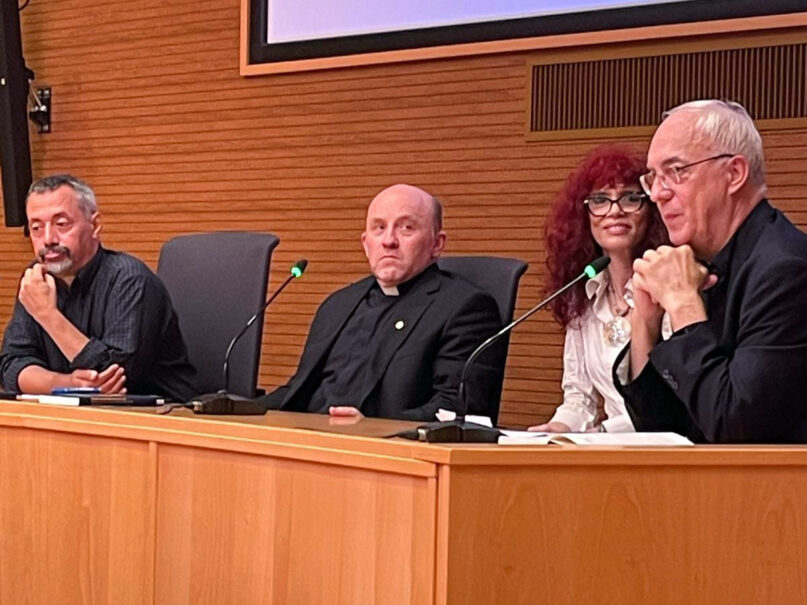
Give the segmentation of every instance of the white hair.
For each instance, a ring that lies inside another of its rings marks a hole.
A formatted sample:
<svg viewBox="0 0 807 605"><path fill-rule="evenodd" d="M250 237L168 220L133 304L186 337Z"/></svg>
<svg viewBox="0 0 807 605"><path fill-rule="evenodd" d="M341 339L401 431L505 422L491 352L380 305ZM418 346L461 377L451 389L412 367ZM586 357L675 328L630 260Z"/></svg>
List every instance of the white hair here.
<svg viewBox="0 0 807 605"><path fill-rule="evenodd" d="M711 149L716 153L730 153L744 156L749 164L749 181L757 185L765 185L764 153L761 137L752 119L741 104L730 101L712 99L691 101L678 106L664 113L662 120L676 112L685 112L697 114L693 127L696 134L704 138Z"/></svg>

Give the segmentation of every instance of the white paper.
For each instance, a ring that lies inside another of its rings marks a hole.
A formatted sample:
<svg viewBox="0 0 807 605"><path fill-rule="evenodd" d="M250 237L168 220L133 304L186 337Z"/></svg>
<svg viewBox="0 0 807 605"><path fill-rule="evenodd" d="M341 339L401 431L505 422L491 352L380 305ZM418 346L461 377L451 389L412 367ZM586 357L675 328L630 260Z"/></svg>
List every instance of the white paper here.
<svg viewBox="0 0 807 605"><path fill-rule="evenodd" d="M557 433L551 434L536 432L503 430L504 435L498 439L498 443L504 445L545 445L550 444L588 446L631 446L635 447L654 446L670 447L694 445L690 440L674 432L662 432L584 433Z"/></svg>
<svg viewBox="0 0 807 605"><path fill-rule="evenodd" d="M477 415L466 415L463 419L467 422L473 423L489 427L494 426L490 418L485 416Z"/></svg>
<svg viewBox="0 0 807 605"><path fill-rule="evenodd" d="M450 410L446 410L441 408L435 414L437 420L441 422L446 422L450 421L455 420L457 416L455 412Z"/></svg>

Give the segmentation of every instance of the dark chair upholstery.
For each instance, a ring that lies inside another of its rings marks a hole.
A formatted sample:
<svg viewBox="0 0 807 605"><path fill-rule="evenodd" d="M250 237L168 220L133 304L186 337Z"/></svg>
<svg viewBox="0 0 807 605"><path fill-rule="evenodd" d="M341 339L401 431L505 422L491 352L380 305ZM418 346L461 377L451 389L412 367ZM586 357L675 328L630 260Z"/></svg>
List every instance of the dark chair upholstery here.
<svg viewBox="0 0 807 605"><path fill-rule="evenodd" d="M486 256L448 256L438 259L438 266L443 270L458 274L465 278L492 295L496 301L499 307L501 319L504 325L512 321L518 288L519 280L528 268L528 264L520 259Z"/></svg>
<svg viewBox="0 0 807 605"><path fill-rule="evenodd" d="M191 362L197 370L197 383L202 394L226 388L232 393L247 397L255 397L263 327L262 315L241 338L232 352L229 364L229 385L224 385L222 376L224 356L230 342L265 301L272 252L280 241L276 236L264 233L232 232L215 232L174 237L164 244L160 253L157 273L166 285L177 313Z"/></svg>
<svg viewBox="0 0 807 605"><path fill-rule="evenodd" d="M518 288L519 280L528 268L528 264L520 259L486 256L448 256L438 259L438 266L442 269L462 276L482 289L491 294L498 304L501 319L503 326L512 322ZM489 403L488 414L495 424L498 417L500 399ZM503 337L504 341L502 345L506 354L509 343L509 334Z"/></svg>

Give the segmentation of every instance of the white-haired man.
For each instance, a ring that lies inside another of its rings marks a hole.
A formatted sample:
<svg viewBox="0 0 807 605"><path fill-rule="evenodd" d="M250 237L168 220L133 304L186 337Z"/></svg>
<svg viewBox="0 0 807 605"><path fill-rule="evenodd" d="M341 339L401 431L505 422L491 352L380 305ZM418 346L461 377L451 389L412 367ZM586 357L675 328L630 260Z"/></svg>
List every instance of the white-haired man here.
<svg viewBox="0 0 807 605"><path fill-rule="evenodd" d="M807 442L807 407L803 403L803 375L807 364L807 322L802 321L807 302L807 236L767 202L761 137L747 113L739 104L714 100L689 102L668 112L652 139L648 154L648 172L640 178L644 188L658 206L674 245L648 251L634 263L633 283L635 303L631 321L630 367L633 383L621 388L636 430L672 430L687 434L694 440L713 442ZM661 316L666 310L674 333L668 341L659 342Z"/></svg>

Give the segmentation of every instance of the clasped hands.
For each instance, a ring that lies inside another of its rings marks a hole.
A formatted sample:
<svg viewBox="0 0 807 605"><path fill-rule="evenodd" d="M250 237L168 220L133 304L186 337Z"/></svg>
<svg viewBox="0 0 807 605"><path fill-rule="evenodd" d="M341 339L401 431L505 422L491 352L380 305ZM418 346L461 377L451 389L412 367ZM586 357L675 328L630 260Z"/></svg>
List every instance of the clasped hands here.
<svg viewBox="0 0 807 605"><path fill-rule="evenodd" d="M717 276L710 274L705 266L696 260L693 250L688 244L676 247L662 246L654 250L647 250L642 257L634 260L632 281L634 305L632 319L652 323L660 323L662 315L665 311L669 314L674 332L688 325L707 319L706 311L700 293L714 285L717 280Z"/></svg>

